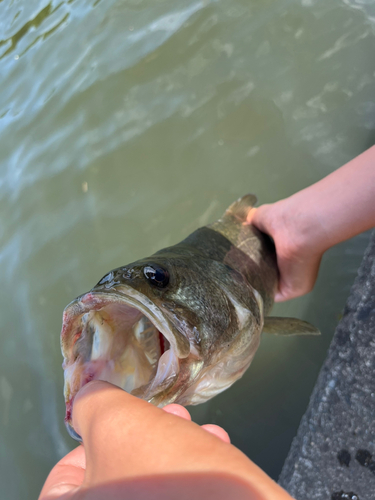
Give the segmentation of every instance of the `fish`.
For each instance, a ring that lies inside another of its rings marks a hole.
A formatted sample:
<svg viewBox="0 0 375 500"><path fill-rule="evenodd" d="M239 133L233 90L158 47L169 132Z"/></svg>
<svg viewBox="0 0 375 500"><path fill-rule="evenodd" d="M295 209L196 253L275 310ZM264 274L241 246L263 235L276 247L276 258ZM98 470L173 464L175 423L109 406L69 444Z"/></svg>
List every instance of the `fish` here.
<svg viewBox="0 0 375 500"><path fill-rule="evenodd" d="M320 335L319 330L307 322L292 318L281 318L269 316L278 282L278 271L275 247L271 238L246 222L247 215L258 199L249 193L231 204L220 219L209 225L199 228L178 244L161 250L148 257L110 271L88 292L76 298L64 310L61 337L64 370L65 424L71 437L80 440L72 425L72 407L75 396L81 387L92 380L107 381L140 398L161 407L171 403L177 403L185 406L203 403L230 387L248 368L259 346L262 331L284 335Z"/></svg>

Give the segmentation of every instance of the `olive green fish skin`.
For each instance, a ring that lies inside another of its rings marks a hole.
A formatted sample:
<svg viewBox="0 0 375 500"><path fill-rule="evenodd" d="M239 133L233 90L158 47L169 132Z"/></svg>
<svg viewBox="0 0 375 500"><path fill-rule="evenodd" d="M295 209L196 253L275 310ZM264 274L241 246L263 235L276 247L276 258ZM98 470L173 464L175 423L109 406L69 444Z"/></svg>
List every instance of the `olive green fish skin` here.
<svg viewBox="0 0 375 500"><path fill-rule="evenodd" d="M224 236L210 227L204 227L197 230L179 244L161 250L149 257L113 270L110 282L103 285L101 281L91 291L97 292L127 285L142 292L161 308L166 315L172 318L179 331L185 335L196 338L200 345L202 356L209 356L213 348L218 348L217 342L228 343L235 337L238 326L234 308L227 296L227 292L231 293L243 307L251 311L255 318L257 325L261 323L261 313L258 302L254 297L253 288L259 292L265 304L265 312L271 308L273 302L272 298L277 280L277 271L272 243L261 233L248 225L241 234L252 240L255 249L251 253L254 259L235 246ZM149 285L143 274L144 267L151 264L156 264L168 270L170 278L168 286L160 289ZM248 250L253 247L248 244Z"/></svg>
<svg viewBox="0 0 375 500"><path fill-rule="evenodd" d="M237 369L222 374L222 384L230 385L247 369L258 346L263 323L263 316L271 309L277 280L277 270L274 246L268 237L250 225L246 225L231 215L227 215L221 220L208 227L199 228L179 244L163 249L149 257L111 271L111 280L103 285L101 280L92 292L120 290L123 284L141 292L160 308L173 326L180 332L181 336L198 346L200 360L180 358L180 375L170 391L163 391L148 400L160 405L175 402L183 404L195 404L194 400L184 398L184 391L196 378L197 364L201 371L230 356L240 358ZM158 288L149 284L144 276L145 265L157 265L168 270L170 277L168 287ZM238 312L229 295L248 315L245 326L239 325ZM262 299L256 296L257 291Z"/></svg>
<svg viewBox="0 0 375 500"><path fill-rule="evenodd" d="M128 265L116 269L105 275L91 291L79 297L65 308L61 342L64 359L65 381L66 421L69 432L75 437L71 427L70 410L75 394L87 381L97 378L110 381L139 397L161 406L174 402L185 405L202 403L226 389L241 377L250 364L258 348L265 318L272 306L278 278L275 249L271 239L246 222L246 215L255 202L255 196L247 195L228 207L223 217L209 226L199 228L181 242ZM164 270L168 279L154 283L147 274L149 268ZM167 348L159 350L159 331L167 341ZM298 322L284 330L282 334L293 334L298 327ZM272 332L284 321L279 318L276 325L269 324ZM129 389L128 380L136 381ZM159 353L155 362L155 352Z"/></svg>
<svg viewBox="0 0 375 500"><path fill-rule="evenodd" d="M227 264L240 272L252 286L253 288L259 292L263 299L264 315L266 316L271 309L274 302L274 295L277 287L278 273L275 248L271 239L265 234L259 231L256 227L243 222L232 215L226 214L224 218L214 223L208 227L220 233L232 244L224 258L223 262Z"/></svg>

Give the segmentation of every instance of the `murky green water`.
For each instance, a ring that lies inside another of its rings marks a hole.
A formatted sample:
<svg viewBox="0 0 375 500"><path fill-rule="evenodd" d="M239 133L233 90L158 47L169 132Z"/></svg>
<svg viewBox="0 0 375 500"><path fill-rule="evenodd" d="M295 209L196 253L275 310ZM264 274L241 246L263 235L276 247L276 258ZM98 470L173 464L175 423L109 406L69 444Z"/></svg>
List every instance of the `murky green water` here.
<svg viewBox="0 0 375 500"><path fill-rule="evenodd" d="M1 499L35 499L49 470L58 459L76 445L65 432L59 335L63 307L74 297L90 288L105 272L180 240L197 227L215 219L231 201L248 191L256 193L261 202L275 201L315 182L374 143L375 124L375 2L371 0L184 0L55 0L0 0L0 265L1 287L0 417L0 471ZM368 239L363 235L331 250L324 258L317 286L311 295L274 308L277 314L299 316L319 326L323 333L322 339L286 339L266 337L247 375L230 390L191 412L198 423L215 422L226 427L234 443L276 479L303 413Z"/></svg>

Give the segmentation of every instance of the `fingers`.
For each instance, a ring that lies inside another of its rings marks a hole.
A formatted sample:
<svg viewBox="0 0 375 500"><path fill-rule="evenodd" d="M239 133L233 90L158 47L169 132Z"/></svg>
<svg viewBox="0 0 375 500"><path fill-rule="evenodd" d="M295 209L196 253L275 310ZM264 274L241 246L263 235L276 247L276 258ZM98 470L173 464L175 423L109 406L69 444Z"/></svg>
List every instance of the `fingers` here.
<svg viewBox="0 0 375 500"><path fill-rule="evenodd" d="M279 252L277 256L278 265L280 274L278 288L275 298L275 302L281 302L305 295L313 289L318 275L321 259L321 255L317 255L309 253L303 253L302 251L294 256L285 257Z"/></svg>
<svg viewBox="0 0 375 500"><path fill-rule="evenodd" d="M173 414L180 417L185 419L191 421L191 417L190 414L187 409L182 406L178 404L169 404L162 408L162 410L168 413Z"/></svg>
<svg viewBox="0 0 375 500"><path fill-rule="evenodd" d="M214 424L205 424L201 426L201 427L207 431L214 435L226 443L231 443L230 438L227 432L222 428L221 427Z"/></svg>
<svg viewBox="0 0 375 500"><path fill-rule="evenodd" d="M86 463L85 454L83 446L80 445L72 451L56 464L50 473L44 485L38 500L50 500L57 499L64 494L69 496L65 497L68 499L70 495L69 494L73 495L81 485L84 479Z"/></svg>
<svg viewBox="0 0 375 500"><path fill-rule="evenodd" d="M316 247L314 240L310 241L299 228L301 224L300 215L296 209L292 210L287 199L275 203L261 206L250 210L246 221L272 237L275 244L279 276L278 289L274 298L276 302L283 302L309 293L313 288L317 278L322 254L321 249Z"/></svg>
<svg viewBox="0 0 375 500"><path fill-rule="evenodd" d="M288 294L284 295L283 292L280 291L276 292L274 299L274 301L278 303L287 301L288 300L294 297L290 297Z"/></svg>
<svg viewBox="0 0 375 500"><path fill-rule="evenodd" d="M214 424L205 424L200 427L206 430L226 443L231 443L228 433L221 427ZM182 406L178 404L171 404L161 408L167 412L188 420L191 420L191 417L187 409Z"/></svg>

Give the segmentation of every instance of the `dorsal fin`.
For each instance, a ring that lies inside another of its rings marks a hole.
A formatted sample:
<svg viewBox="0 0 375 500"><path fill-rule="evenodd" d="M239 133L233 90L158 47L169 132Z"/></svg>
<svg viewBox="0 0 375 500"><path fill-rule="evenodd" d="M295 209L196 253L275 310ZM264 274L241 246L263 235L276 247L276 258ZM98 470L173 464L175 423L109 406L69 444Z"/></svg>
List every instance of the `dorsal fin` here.
<svg viewBox="0 0 375 500"><path fill-rule="evenodd" d="M246 194L230 205L227 209L224 215L231 215L235 217L242 222L245 222L250 209L257 203L257 199L255 195L251 194Z"/></svg>

